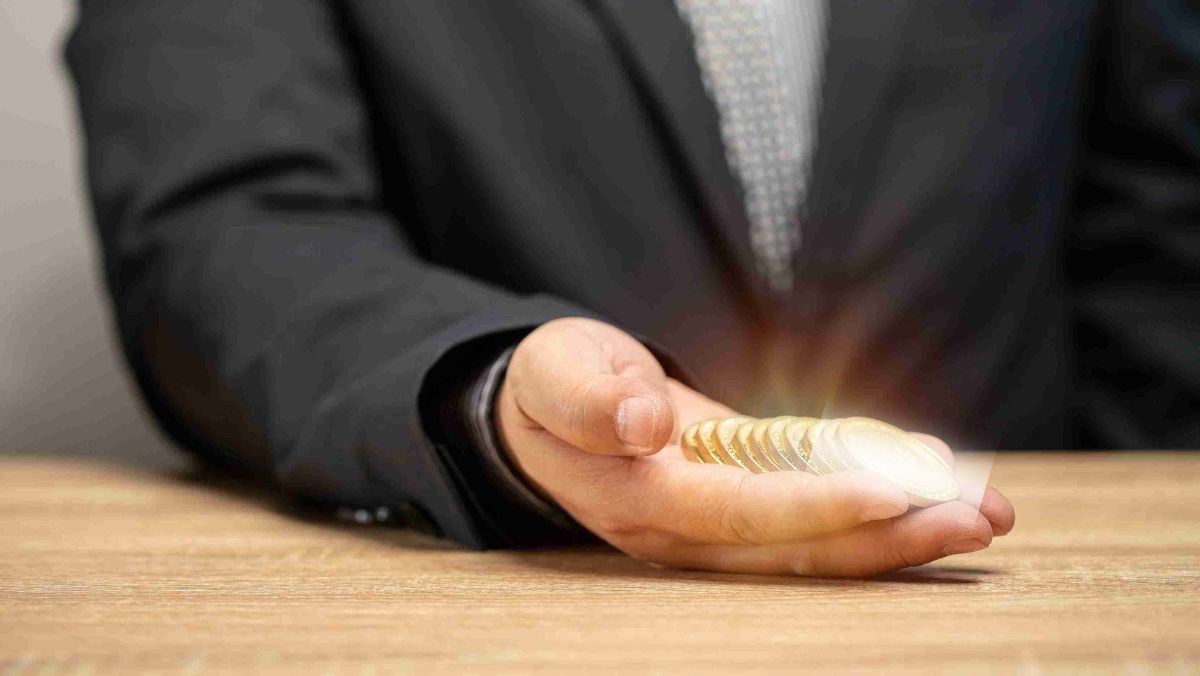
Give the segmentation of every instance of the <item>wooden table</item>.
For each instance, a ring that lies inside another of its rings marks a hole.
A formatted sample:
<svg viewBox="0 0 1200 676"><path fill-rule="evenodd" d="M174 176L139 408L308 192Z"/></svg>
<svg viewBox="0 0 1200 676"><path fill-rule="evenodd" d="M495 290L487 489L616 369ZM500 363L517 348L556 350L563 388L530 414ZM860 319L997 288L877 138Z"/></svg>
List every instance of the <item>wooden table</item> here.
<svg viewBox="0 0 1200 676"><path fill-rule="evenodd" d="M0 671L228 670L296 672L478 670L563 672L619 668L647 671L779 670L882 667L923 672L970 668L1034 671L1084 669L1194 673L1200 668L1200 454L1019 454L998 457L992 479L1018 505L1018 529L983 552L869 581L761 578L653 569L604 549L474 553L410 533L299 518L282 511L272 498L237 484L190 473L74 459L0 457Z"/></svg>

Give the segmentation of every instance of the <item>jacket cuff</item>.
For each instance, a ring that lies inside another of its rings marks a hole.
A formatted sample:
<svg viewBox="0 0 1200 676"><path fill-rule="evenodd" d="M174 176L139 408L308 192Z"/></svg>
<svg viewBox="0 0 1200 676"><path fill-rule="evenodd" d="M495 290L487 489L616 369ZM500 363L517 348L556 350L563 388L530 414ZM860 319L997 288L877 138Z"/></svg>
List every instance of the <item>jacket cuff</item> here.
<svg viewBox="0 0 1200 676"><path fill-rule="evenodd" d="M498 437L495 415L497 398L501 382L515 349L515 345L506 349L484 370L471 379L465 394L450 410L457 412L480 454L486 471L506 494L559 527L570 530L577 530L582 528L574 519L557 505L541 496L521 478L502 447Z"/></svg>
<svg viewBox="0 0 1200 676"><path fill-rule="evenodd" d="M494 422L494 403L512 352L525 332L510 332L477 340L452 350L430 373L422 414L431 438L468 493L474 517L480 525L485 547L510 547L566 543L593 539L591 535L562 509L536 493L513 467L499 441Z"/></svg>

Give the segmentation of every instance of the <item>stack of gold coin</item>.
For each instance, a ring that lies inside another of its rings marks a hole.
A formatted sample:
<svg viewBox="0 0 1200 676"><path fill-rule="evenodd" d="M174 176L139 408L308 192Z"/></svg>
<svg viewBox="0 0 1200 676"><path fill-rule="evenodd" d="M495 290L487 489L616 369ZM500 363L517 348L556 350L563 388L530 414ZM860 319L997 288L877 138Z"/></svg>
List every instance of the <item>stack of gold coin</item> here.
<svg viewBox="0 0 1200 676"><path fill-rule="evenodd" d="M690 425L682 432L682 446L689 459L699 462L735 466L755 473L796 470L822 475L849 470L868 470L883 476L906 492L911 505L928 506L957 498L961 492L953 470L939 454L917 438L887 423L863 417L822 420L802 417L784 416L765 419L734 417L707 420Z"/></svg>

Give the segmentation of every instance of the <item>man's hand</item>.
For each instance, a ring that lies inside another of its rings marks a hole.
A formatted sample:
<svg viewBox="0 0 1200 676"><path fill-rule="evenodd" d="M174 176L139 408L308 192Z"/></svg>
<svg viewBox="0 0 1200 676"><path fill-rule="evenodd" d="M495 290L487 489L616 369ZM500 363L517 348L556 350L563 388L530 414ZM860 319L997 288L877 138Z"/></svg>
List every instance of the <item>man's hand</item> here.
<svg viewBox="0 0 1200 676"><path fill-rule="evenodd" d="M1006 534L1015 522L1012 505L989 487L979 511L960 501L909 511L905 493L881 477L867 472L846 472L822 477L800 472L751 473L732 467L692 463L683 457L677 431L681 424L736 413L667 377L653 355L635 339L608 324L573 317L547 323L526 337L515 350L499 395L496 421L503 445L528 480L591 531L635 558L669 566L735 572L837 576L865 576L929 562L947 555L975 551L988 546L994 534ZM931 446L950 457L950 450L936 438L925 437Z"/></svg>

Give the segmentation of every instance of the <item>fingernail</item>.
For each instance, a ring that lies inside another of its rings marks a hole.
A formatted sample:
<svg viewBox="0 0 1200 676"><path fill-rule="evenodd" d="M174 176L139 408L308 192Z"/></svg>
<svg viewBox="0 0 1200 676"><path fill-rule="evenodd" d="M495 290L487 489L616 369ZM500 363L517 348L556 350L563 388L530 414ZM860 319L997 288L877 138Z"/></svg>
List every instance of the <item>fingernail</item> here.
<svg viewBox="0 0 1200 676"><path fill-rule="evenodd" d="M624 399L619 405L616 416L616 425L619 438L627 445L638 448L646 448L652 444L656 425L656 406L651 398L636 396Z"/></svg>
<svg viewBox="0 0 1200 676"><path fill-rule="evenodd" d="M945 555L952 555L963 554L981 550L987 546L985 543L977 539L968 538L952 543L946 546L943 551Z"/></svg>
<svg viewBox="0 0 1200 676"><path fill-rule="evenodd" d="M903 510L898 510L896 506L890 503L882 502L870 506L864 509L861 514L862 521L872 521L890 518L897 516L903 512Z"/></svg>

